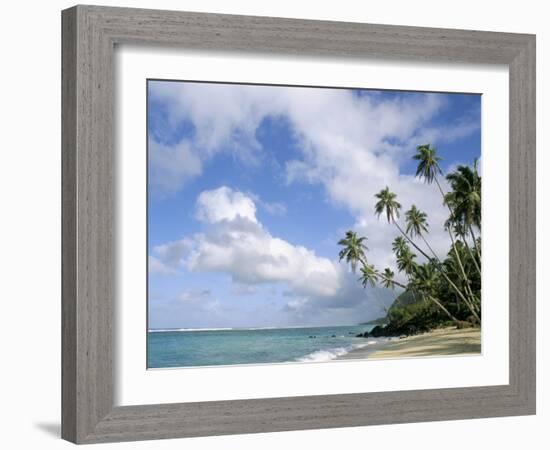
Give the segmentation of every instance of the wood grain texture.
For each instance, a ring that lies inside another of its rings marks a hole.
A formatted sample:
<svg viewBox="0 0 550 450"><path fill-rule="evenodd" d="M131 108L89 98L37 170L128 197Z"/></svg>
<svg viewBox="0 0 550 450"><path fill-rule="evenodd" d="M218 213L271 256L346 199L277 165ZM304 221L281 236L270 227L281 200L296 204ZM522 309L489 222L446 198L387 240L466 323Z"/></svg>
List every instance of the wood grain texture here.
<svg viewBox="0 0 550 450"><path fill-rule="evenodd" d="M242 16L86 6L78 6L62 12L63 137L62 142L63 264L62 297L63 393L62 436L71 442L83 443L263 432L528 414L535 413L535 38L531 35ZM267 53L334 58L384 58L413 61L446 61L464 63L508 64L510 72L510 380L509 385L468 388L299 397L159 405L113 407L113 327L115 262L113 253L115 204L113 105L113 49L116 44L138 44L181 47L187 49Z"/></svg>
<svg viewBox="0 0 550 450"><path fill-rule="evenodd" d="M76 418L76 340L77 318L76 309L76 173L76 96L76 33L74 16L76 11L74 9L66 12L62 18L62 175L62 327L62 436L75 442Z"/></svg>

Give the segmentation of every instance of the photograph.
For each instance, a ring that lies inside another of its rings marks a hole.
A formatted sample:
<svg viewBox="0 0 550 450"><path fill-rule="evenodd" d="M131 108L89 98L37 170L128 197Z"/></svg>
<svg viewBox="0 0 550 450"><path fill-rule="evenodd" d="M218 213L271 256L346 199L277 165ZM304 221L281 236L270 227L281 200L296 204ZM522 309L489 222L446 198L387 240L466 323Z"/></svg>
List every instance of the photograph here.
<svg viewBox="0 0 550 450"><path fill-rule="evenodd" d="M520 5L492 0L446 4L440 1L334 2L188 0L159 2L103 0L101 5L32 1L3 3L2 99L4 132L2 167L2 338L2 449L66 450L76 444L101 449L256 450L332 450L345 446L407 450L464 450L465 445L483 449L517 450L529 443L549 442L550 407L549 370L550 332L544 326L550 315L546 255L550 255L550 201L548 140L550 113L550 29L544 3L528 0Z"/></svg>
<svg viewBox="0 0 550 450"><path fill-rule="evenodd" d="M147 243L148 286L147 367L151 369L200 366L336 361L340 360L474 355L481 353L481 95L473 93L444 93L345 88L243 84L151 79L147 81Z"/></svg>

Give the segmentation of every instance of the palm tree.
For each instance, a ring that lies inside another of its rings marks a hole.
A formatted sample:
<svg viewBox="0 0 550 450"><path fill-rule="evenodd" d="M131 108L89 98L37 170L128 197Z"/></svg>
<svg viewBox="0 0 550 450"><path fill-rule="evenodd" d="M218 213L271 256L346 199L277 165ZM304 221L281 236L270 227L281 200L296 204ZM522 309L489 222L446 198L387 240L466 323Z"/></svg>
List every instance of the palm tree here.
<svg viewBox="0 0 550 450"><path fill-rule="evenodd" d="M416 258L416 254L413 253L408 245L406 240L401 236L397 236L394 240L392 244L392 249L396 256L397 268L399 272L403 272L407 275L409 286L411 280L411 276L414 271L417 263L413 260ZM416 295L415 291L411 290L413 297L416 302ZM406 289L410 290L408 285Z"/></svg>
<svg viewBox="0 0 550 450"><path fill-rule="evenodd" d="M408 275L410 275L414 269L415 264L414 258L416 258L416 254L413 253L404 238L399 236L394 239L392 246L392 249L396 255L397 267L400 272L404 272Z"/></svg>
<svg viewBox="0 0 550 450"><path fill-rule="evenodd" d="M433 259L417 245L399 225L396 220L399 216L399 211L402 205L396 200L397 196L386 187L374 196L379 200L375 205L375 212L378 217L384 214L389 222L394 224L407 241L413 245L429 262ZM456 284L452 282L443 269L440 259L429 245L423 234L427 229L426 214L422 212L413 206L407 213L408 224L407 224L409 231L419 235L430 250L438 263L437 266L442 275L466 304L472 310L472 314L478 318L476 313L473 309L472 302L469 301ZM467 283L466 288L467 296L474 296ZM466 280L468 280L463 270L462 271ZM426 173L431 173L428 168Z"/></svg>
<svg viewBox="0 0 550 450"><path fill-rule="evenodd" d="M381 273L376 270L374 266L367 263L366 253L368 249L365 243L367 239L366 237L359 237L356 232L350 230L345 233L345 238L340 240L337 244L344 247L339 253L339 259L340 261L344 259L350 264L354 273L356 272L357 265L361 262L361 275L360 279L364 287L368 285L373 285L379 278L385 282L390 282L395 286L406 288L406 286L394 280L388 279L387 273Z"/></svg>
<svg viewBox="0 0 550 450"><path fill-rule="evenodd" d="M481 280L480 274L474 271L473 265L470 258L468 258L468 251L466 245L461 241L457 241L457 250L461 258L465 263L465 269L473 283L473 287L478 295L470 300L469 310L476 319L476 320L480 318L481 310L480 296ZM448 275L458 286L464 283L464 282L460 274L460 270L456 256L453 250L451 248L443 264Z"/></svg>
<svg viewBox="0 0 550 450"><path fill-rule="evenodd" d="M401 205L396 199L396 194L390 191L388 187L387 187L374 196L379 200L375 205L375 212L378 217L385 213L388 222L393 223L399 231L429 262L433 259L417 245L399 225L396 220L399 216L399 212ZM425 213L424 215L424 222L417 225L416 231L421 232L423 227L427 229L427 225L425 221ZM459 295L462 295L457 286L453 284ZM419 215L419 220L422 219L422 214ZM434 256L439 260L434 252ZM443 275L446 276L442 271ZM416 211L420 213L417 209Z"/></svg>
<svg viewBox="0 0 550 450"><path fill-rule="evenodd" d="M425 263L416 267L410 283L411 287L428 300L432 301L435 304L453 321L458 324L460 321L450 313L448 309L437 299L437 294L439 279L438 272L436 272L434 264L430 263Z"/></svg>
<svg viewBox="0 0 550 450"><path fill-rule="evenodd" d="M391 192L388 187L387 187L374 196L379 200L375 205L375 212L378 217L385 213L386 216L389 223L393 223L406 240L429 261L432 258L418 246L401 227L396 220L399 216L399 211L401 208L401 204L396 199L396 194Z"/></svg>
<svg viewBox="0 0 550 450"><path fill-rule="evenodd" d="M340 240L337 244L344 247L339 253L339 261L345 259L347 263L351 265L354 274L360 261L365 267L366 263L366 259L365 252L369 250L366 245L367 237L358 237L356 232L350 230L345 233L345 238Z"/></svg>
<svg viewBox="0 0 550 450"><path fill-rule="evenodd" d="M374 196L379 200L375 205L375 212L378 218L383 214L385 214L388 222L394 224L401 234L420 252L429 260L431 258L412 241L400 226L396 220L399 216L399 212L401 208L401 204L396 199L397 195L389 190L387 186Z"/></svg>
<svg viewBox="0 0 550 450"><path fill-rule="evenodd" d="M411 205L413 206L405 213L406 221L406 233L411 235L411 237L420 237L428 248L434 257L437 261L441 262L439 258L426 239L425 234L428 233L429 224L427 222L427 214L418 209L415 205Z"/></svg>
<svg viewBox="0 0 550 450"><path fill-rule="evenodd" d="M474 160L473 170L470 166L463 165L459 165L454 172L447 175L446 178L450 183L452 191L445 195L447 199L451 200L454 205L454 218L461 221L469 227L476 226L479 230L481 227L481 178L477 171L477 160Z"/></svg>
<svg viewBox="0 0 550 450"><path fill-rule="evenodd" d="M455 229L462 238L463 242L467 245L466 232L469 232L478 259L480 259L480 252L477 246L475 234L473 228L481 229L481 178L477 171L477 160L475 160L473 170L468 166L461 165L453 172L447 175L446 178L449 182L452 190L445 195L445 200L452 209L453 213L448 221L454 225ZM481 273L478 263L469 250L470 255L479 273Z"/></svg>
<svg viewBox="0 0 550 450"><path fill-rule="evenodd" d="M423 212L418 209L415 205L412 205L410 209L405 214L406 219L407 223L406 230L407 233L413 236L420 236L424 233L428 232L427 214Z"/></svg>
<svg viewBox="0 0 550 450"><path fill-rule="evenodd" d="M383 280L382 284L385 288L390 289L394 289L395 285L395 281L393 280L394 276L394 272L389 268L385 268L383 274L385 278Z"/></svg>
<svg viewBox="0 0 550 450"><path fill-rule="evenodd" d="M390 191L387 186L377 194L374 196L379 199L375 206L375 211L378 217L385 212L388 222L395 222L395 218L399 218L399 210L401 209L401 205L396 199L396 194Z"/></svg>
<svg viewBox="0 0 550 450"><path fill-rule="evenodd" d="M361 276L359 279L363 287L365 288L369 285L373 288L378 280L377 272L373 265L366 264L362 266L360 270L361 272Z"/></svg>
<svg viewBox="0 0 550 450"><path fill-rule="evenodd" d="M430 146L430 144L426 144L417 146L417 153L412 157L419 162L417 167L416 176L424 179L426 183L431 184L434 180L439 185L437 178L437 174L442 174L439 162L442 158L437 155L435 148Z"/></svg>
<svg viewBox="0 0 550 450"><path fill-rule="evenodd" d="M439 182L437 175L443 173L438 162L442 160L437 154L436 149L428 144L417 146L417 153L412 157L419 162L417 167L416 176L422 179L428 184L435 182L443 198L443 202L448 208L452 216L454 216L453 210L445 200L445 194ZM450 227L445 227L451 240L452 246L455 253L461 274L465 282L468 295L474 297L470 287L470 281L466 274L461 260L456 249L456 243Z"/></svg>
<svg viewBox="0 0 550 450"><path fill-rule="evenodd" d="M405 251L409 248L405 239L401 236L396 236L392 244L392 249L394 253L399 254Z"/></svg>
<svg viewBox="0 0 550 450"><path fill-rule="evenodd" d="M468 300L459 290L457 284L452 281L442 266L442 262L429 244L425 236L428 231L427 215L421 211L414 205L405 213L406 219L406 232L414 236L420 237L433 255L441 274L445 279L463 300L471 311L475 318L480 319L474 306L475 304L475 299ZM466 291L468 296L473 297L473 293L467 284Z"/></svg>

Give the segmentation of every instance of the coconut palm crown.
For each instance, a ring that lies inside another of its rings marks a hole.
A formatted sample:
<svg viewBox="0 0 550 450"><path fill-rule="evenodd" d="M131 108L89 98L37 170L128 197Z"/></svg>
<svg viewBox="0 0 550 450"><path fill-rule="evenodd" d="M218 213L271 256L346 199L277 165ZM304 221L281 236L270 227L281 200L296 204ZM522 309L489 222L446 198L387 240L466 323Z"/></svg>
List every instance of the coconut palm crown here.
<svg viewBox="0 0 550 450"><path fill-rule="evenodd" d="M390 268L385 268L383 273L383 277L382 284L385 288L391 289L395 288L395 282L393 281L394 273Z"/></svg>
<svg viewBox="0 0 550 450"><path fill-rule="evenodd" d="M449 182L452 190L446 194L445 199L448 204L452 206L453 216L450 220L464 227L476 226L479 230L481 227L481 178L477 171L477 161L475 161L473 169L469 166L459 165L454 172L447 175L446 178Z"/></svg>
<svg viewBox="0 0 550 450"><path fill-rule="evenodd" d="M413 205L405 214L406 220L406 232L412 236L420 236L424 233L427 233L428 231L427 215L416 207L417 206Z"/></svg>
<svg viewBox="0 0 550 450"><path fill-rule="evenodd" d="M373 288L378 280L378 275L374 265L366 265L362 266L360 270L361 271L361 275L359 279L361 282L362 286L366 288L369 284Z"/></svg>
<svg viewBox="0 0 550 450"><path fill-rule="evenodd" d="M392 244L392 249L398 258L400 256L399 255L405 252L406 250L410 250L408 246L407 241L401 236L396 236Z"/></svg>
<svg viewBox="0 0 550 450"><path fill-rule="evenodd" d="M351 266L353 273L355 273L359 262L366 261L365 252L369 250L366 245L367 237L359 237L356 232L350 230L346 232L345 237L338 242L338 245L343 246L339 253L339 261L345 259L347 263Z"/></svg>
<svg viewBox="0 0 550 450"><path fill-rule="evenodd" d="M429 145L431 144L425 144L417 147L417 152L413 157L413 159L419 161L416 172L416 176L423 179L427 184L431 184L435 180L437 175L442 173L439 164L439 162L442 158L437 155L436 148Z"/></svg>
<svg viewBox="0 0 550 450"><path fill-rule="evenodd" d="M414 254L407 246L407 249L398 255L397 260L397 267L400 272L403 272L409 275L413 273L415 269L417 264L414 260L416 258L416 254Z"/></svg>
<svg viewBox="0 0 550 450"><path fill-rule="evenodd" d="M378 217L384 213L386 215L388 222L394 222L399 216L399 210L401 209L401 205L396 199L397 195L389 190L387 186L374 196L379 200L375 205L375 212Z"/></svg>

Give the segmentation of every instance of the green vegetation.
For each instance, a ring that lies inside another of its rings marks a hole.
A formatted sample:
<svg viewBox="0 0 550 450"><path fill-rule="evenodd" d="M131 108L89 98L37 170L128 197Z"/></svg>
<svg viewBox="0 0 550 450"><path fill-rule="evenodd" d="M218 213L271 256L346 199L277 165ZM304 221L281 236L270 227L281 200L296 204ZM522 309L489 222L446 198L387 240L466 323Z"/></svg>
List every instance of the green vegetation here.
<svg viewBox="0 0 550 450"><path fill-rule="evenodd" d="M365 322L358 324L360 325L386 325L388 322L386 316L378 318Z"/></svg>
<svg viewBox="0 0 550 450"><path fill-rule="evenodd" d="M442 174L436 149L428 144L419 146L413 158L418 161L416 176L428 184L436 186L449 213L447 220L442 225L449 237L450 247L444 258L435 253L429 241L429 227L427 214L413 205L405 213L405 228L398 223L402 206L397 200L397 195L386 187L376 194L375 215L382 216L399 231L393 242L392 249L396 258L396 268L404 281L396 281L391 267L380 270L368 262L367 237L359 236L353 231L348 231L338 244L342 246L339 257L349 263L354 273L360 268L360 281L363 287L379 285L388 288L402 287L402 292L388 310L384 325L380 324L371 331L370 335L414 334L452 323L458 327L481 325L481 219L481 177L478 172L476 160L471 167L462 165L446 176L450 188L450 192L445 192L439 179Z"/></svg>

